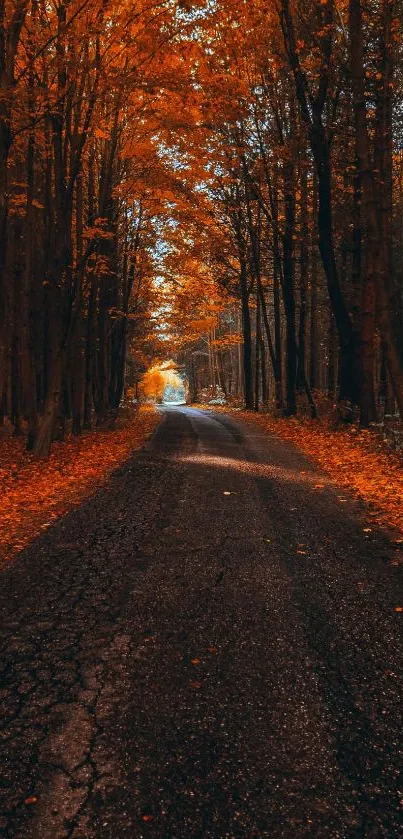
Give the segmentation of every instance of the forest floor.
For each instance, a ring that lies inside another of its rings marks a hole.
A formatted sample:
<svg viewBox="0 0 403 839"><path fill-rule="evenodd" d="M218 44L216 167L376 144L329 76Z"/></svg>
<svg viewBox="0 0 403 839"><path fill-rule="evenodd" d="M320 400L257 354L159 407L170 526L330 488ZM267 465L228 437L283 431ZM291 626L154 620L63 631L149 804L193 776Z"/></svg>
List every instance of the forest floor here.
<svg viewBox="0 0 403 839"><path fill-rule="evenodd" d="M27 546L31 541L58 519L89 496L108 479L112 471L126 460L136 450L140 449L160 421L160 415L149 406L145 406L119 420L115 429L106 431L87 431L78 437L68 436L64 442L54 442L49 460L38 460L25 452L25 437L12 437L11 430L6 426L0 429L0 472L1 494L0 539L0 565Z"/></svg>
<svg viewBox="0 0 403 839"><path fill-rule="evenodd" d="M330 418L326 417L319 420L312 420L305 417L286 419L276 418L272 415L241 410L237 408L210 406L206 405L199 408L226 413L258 427L270 435L275 435L292 442L307 456L320 466L339 486L344 487L361 499L365 503L368 516L374 525L385 526L392 531L395 536L396 553L395 564L403 563L403 453L391 451L381 434L373 430L364 430L355 425L335 429Z"/></svg>

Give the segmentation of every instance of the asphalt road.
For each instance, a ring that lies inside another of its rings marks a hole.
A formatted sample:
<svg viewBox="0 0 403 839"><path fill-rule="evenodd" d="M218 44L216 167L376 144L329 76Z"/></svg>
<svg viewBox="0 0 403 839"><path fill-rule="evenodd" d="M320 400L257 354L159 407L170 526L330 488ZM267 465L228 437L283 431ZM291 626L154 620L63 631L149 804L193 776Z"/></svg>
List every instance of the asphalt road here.
<svg viewBox="0 0 403 839"><path fill-rule="evenodd" d="M215 839L265 837L277 838L403 837L402 614L394 610L403 603L402 571L389 563L394 550L383 533L367 529L361 505L339 490L289 444L234 423L227 417L180 408L166 411L164 422L145 451L128 462L95 497L57 523L1 573L1 719L0 836L22 839Z"/></svg>

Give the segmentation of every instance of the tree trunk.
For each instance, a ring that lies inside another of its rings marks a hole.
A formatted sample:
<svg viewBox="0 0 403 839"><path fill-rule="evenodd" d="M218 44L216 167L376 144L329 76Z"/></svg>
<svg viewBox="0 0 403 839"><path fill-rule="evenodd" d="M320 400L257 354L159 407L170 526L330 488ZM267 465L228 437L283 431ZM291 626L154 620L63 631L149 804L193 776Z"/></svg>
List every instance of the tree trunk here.
<svg viewBox="0 0 403 839"><path fill-rule="evenodd" d="M327 380L327 389L329 397L333 402L336 396L337 384L337 335L335 325L335 321L332 313L330 313L328 339L328 357Z"/></svg>
<svg viewBox="0 0 403 839"><path fill-rule="evenodd" d="M7 335L7 289L6 266L7 236L8 216L7 176L9 151L11 146L10 115L7 113L3 113L3 106L0 101L0 393L2 393L5 381L6 361L6 356L8 344ZM0 86L0 93L4 93Z"/></svg>
<svg viewBox="0 0 403 839"><path fill-rule="evenodd" d="M301 66L290 0L281 0L280 20L295 82L295 87L302 117L306 125L317 175L318 187L318 220L319 248L326 278L330 304L335 320L340 346L339 398L359 405L360 381L360 370L358 362L358 350L352 325L340 284L337 267L333 236L332 211L332 175L330 149L330 144L323 113L329 88L329 77L332 51L333 17L334 5L330 3L322 3L326 20L323 38L323 49L319 83L317 83L316 92L308 92L306 76Z"/></svg>
<svg viewBox="0 0 403 839"><path fill-rule="evenodd" d="M299 281L300 307L298 349L297 388L299 392L304 389L304 383L306 363L307 298L307 294L309 263L309 251L308 208L307 161L303 158L301 165L301 197L300 240L299 259L300 264Z"/></svg>
<svg viewBox="0 0 403 839"><path fill-rule="evenodd" d="M34 449L35 456L40 458L49 456L51 444L59 415L62 384L62 375L63 371L61 342L60 338L63 320L61 314L60 289L54 286L50 289L49 296L48 348L47 371L47 390L42 417L38 429Z"/></svg>
<svg viewBox="0 0 403 839"><path fill-rule="evenodd" d="M372 286L375 290L378 322L386 357L390 377L400 414L403 418L403 371L393 327L391 310L393 297L391 279L388 273L388 266L385 261L385 245L382 239L382 232L380 220L380 210L370 150L370 145L365 96L365 80L362 12L360 0L350 0L349 9L350 49L350 59L353 93L356 144L358 161L361 178L363 209L367 234L364 285L370 286L364 293L366 298L372 294Z"/></svg>
<svg viewBox="0 0 403 839"><path fill-rule="evenodd" d="M283 285L283 297L286 322L286 397L285 416L293 416L296 412L296 395L295 390L296 386L297 358L294 287L294 273L295 269L294 248L295 224L295 201L294 166L292 160L287 160L284 164L283 171L284 185L285 223L283 242L283 270L284 274Z"/></svg>
<svg viewBox="0 0 403 839"><path fill-rule="evenodd" d="M81 435L83 420L86 367L86 360L84 350L84 342L83 338L84 330L84 323L80 316L76 325L76 328L72 343L71 362L71 400L72 422L72 432L75 437Z"/></svg>
<svg viewBox="0 0 403 839"><path fill-rule="evenodd" d="M255 393L254 410L258 413L260 405L260 389L261 367L261 343L262 339L261 320L261 306L259 294L257 295L256 318L256 326L255 349Z"/></svg>
<svg viewBox="0 0 403 839"><path fill-rule="evenodd" d="M247 410L253 410L254 405L253 394L252 357L252 347L251 322L249 304L249 295L247 277L247 269L245 260L241 258L240 283L240 290L242 313L243 351L243 364L244 394L245 406Z"/></svg>
<svg viewBox="0 0 403 839"><path fill-rule="evenodd" d="M34 130L32 125L28 141L27 158L27 189L25 223L25 261L22 282L21 313L21 362L25 412L27 419L27 450L32 451L35 444L37 429L37 405L35 360L32 315L32 286L34 242L34 212L33 208L34 192L34 169L35 141ZM30 89L33 82L30 78Z"/></svg>

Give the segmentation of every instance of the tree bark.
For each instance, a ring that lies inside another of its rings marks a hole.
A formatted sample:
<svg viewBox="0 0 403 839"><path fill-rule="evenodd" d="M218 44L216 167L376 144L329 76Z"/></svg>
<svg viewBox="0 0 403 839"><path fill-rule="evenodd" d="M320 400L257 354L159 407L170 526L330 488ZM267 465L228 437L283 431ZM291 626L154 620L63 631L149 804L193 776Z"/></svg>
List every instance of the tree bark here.
<svg viewBox="0 0 403 839"><path fill-rule="evenodd" d="M239 277L242 314L243 350L243 364L244 394L245 406L247 410L253 410L254 405L253 396L252 352L251 322L249 304L249 294L247 276L247 268L245 260L241 258L240 279Z"/></svg>
<svg viewBox="0 0 403 839"><path fill-rule="evenodd" d="M299 391L303 390L306 365L306 342L307 320L307 296L309 261L309 240L308 217L308 194L307 171L307 163L304 156L301 165L300 183L301 195L300 224L299 273L299 285L300 307L298 342L298 354L297 387Z"/></svg>
<svg viewBox="0 0 403 839"><path fill-rule="evenodd" d="M393 327L392 310L393 291L386 258L387 243L383 241L381 220L382 212L377 192L371 155L365 96L365 78L362 9L360 0L349 0L350 62L353 91L355 130L358 162L361 179L363 210L366 226L366 250L364 286L369 286L364 293L366 298L376 296L377 319L385 352L390 378L400 414L403 418L403 371Z"/></svg>
<svg viewBox="0 0 403 839"><path fill-rule="evenodd" d="M340 352L339 398L359 405L360 385L360 370L358 362L358 349L352 324L341 287L337 267L333 236L332 209L332 174L330 145L323 114L328 92L332 50L332 41L334 25L333 14L333 4L328 2L322 4L324 20L320 77L315 94L308 91L307 80L300 64L293 18L290 6L290 0L282 0L280 18L286 46L295 83L295 87L302 117L306 125L318 180L318 222L319 248L326 278L330 304L335 320L339 340Z"/></svg>
<svg viewBox="0 0 403 839"><path fill-rule="evenodd" d="M294 252L295 222L295 202L294 165L292 159L284 161L283 170L285 217L285 223L283 239L283 296L286 324L286 395L285 416L293 416L296 412L296 393L297 355L294 287L295 257Z"/></svg>

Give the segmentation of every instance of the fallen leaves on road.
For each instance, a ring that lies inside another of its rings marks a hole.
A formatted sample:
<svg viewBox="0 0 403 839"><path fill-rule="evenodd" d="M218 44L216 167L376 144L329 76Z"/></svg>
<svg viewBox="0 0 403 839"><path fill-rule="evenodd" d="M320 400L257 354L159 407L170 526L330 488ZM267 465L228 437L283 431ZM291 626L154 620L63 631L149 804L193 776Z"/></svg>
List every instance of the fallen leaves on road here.
<svg viewBox="0 0 403 839"><path fill-rule="evenodd" d="M222 412L233 415L234 418L250 422L272 435L291 441L310 458L321 466L336 483L347 488L364 501L368 506L368 513L377 524L391 528L403 534L403 459L401 454L390 451L380 436L376 432L352 426L335 430L328 419L310 420L306 418L282 419L267 415L226 407L221 409L214 405L214 412ZM396 549L403 548L403 539L395 541ZM324 483L318 483L313 486L316 491L325 487ZM347 499L341 496L340 501L345 504ZM301 470L301 476L306 474L306 470Z"/></svg>
<svg viewBox="0 0 403 839"><path fill-rule="evenodd" d="M79 438L70 437L64 442L55 443L48 461L38 461L24 451L24 439L4 435L0 440L0 478L2 489L0 531L0 559L9 559L25 547L56 520L93 493L108 478L112 471L125 461L134 450L139 450L157 426L160 417L152 408L143 407L132 418L113 431L86 432Z"/></svg>
<svg viewBox="0 0 403 839"><path fill-rule="evenodd" d="M370 513L377 523L403 532L403 461L401 455L389 451L379 436L375 432L368 430L360 430L355 427L334 430L328 421L316 421L305 419L278 419L264 415L258 415L237 411L236 416L253 422L271 434L275 434L296 444L298 448L315 461L340 485L348 488L370 505ZM315 489L323 488L323 484L317 483ZM345 504L346 499L342 496L338 500Z"/></svg>

